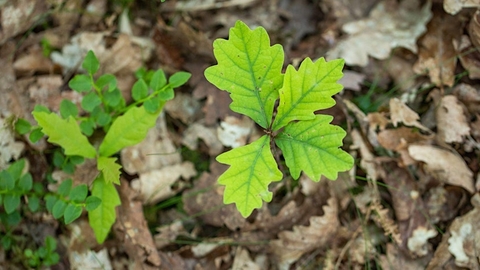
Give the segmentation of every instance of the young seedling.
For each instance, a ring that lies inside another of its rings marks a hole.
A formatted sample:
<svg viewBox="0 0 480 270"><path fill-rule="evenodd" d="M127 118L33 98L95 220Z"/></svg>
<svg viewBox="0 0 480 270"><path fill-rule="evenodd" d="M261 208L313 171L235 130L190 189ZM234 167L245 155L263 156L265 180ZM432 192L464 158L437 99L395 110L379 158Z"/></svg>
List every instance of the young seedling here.
<svg viewBox="0 0 480 270"><path fill-rule="evenodd" d="M94 231L98 242L102 243L106 238L116 218L115 208L121 203L114 184L120 185L121 165L117 163L117 159L114 155L124 148L139 143L145 138L148 131L155 123L166 101L174 98L174 89L184 84L190 78L190 74L186 72L178 72L172 75L168 80L163 71L148 72L141 70L136 74L138 78L131 91L133 103L127 106L125 101L117 87L117 79L111 74L104 74L95 79L94 75L99 69L99 62L93 52L89 50L82 65L87 74L76 75L68 84L73 90L84 94L81 106L86 113L80 116L77 106L70 101L64 99L60 106L60 115L49 111L46 107L36 106L32 114L40 127L31 127L26 120L18 121L15 127L18 132L22 134L30 132L30 140L35 141L41 138L44 134L48 136L48 141L59 146L64 150L60 153L54 153L54 163L63 169L71 172L75 166L85 159L95 159L97 163L98 175L93 181L90 192L93 198L98 198L98 206L94 208L87 207L89 222ZM64 216L67 223L78 217L82 210L78 204L72 205L67 204L62 200L49 203L51 199L47 199L47 208L51 205L54 218ZM72 182L63 182L60 186L58 192L62 195L72 197L72 193L77 187L70 190ZM96 132L101 134L98 149L92 144L89 138ZM86 187L81 193L86 195L88 191Z"/></svg>
<svg viewBox="0 0 480 270"><path fill-rule="evenodd" d="M254 209L262 207L262 201L270 202L274 194L267 189L270 182L282 180L283 176L272 153L271 140L280 148L291 175L294 179L298 179L302 171L314 181L319 181L322 175L332 180L336 180L338 172L349 170L353 165L353 158L340 148L346 133L342 128L331 124L333 117L329 115L315 114L316 111L332 107L336 103L332 96L343 88L337 81L343 76L342 69L345 62L340 59L327 61L323 57L314 62L309 58L304 59L297 71L291 64L287 68L285 74L281 74L285 55L282 46L278 44L271 46L269 37L265 29L261 27L252 30L241 21L237 21L234 27L230 29L228 40L218 38L214 43L214 54L218 64L205 69L205 75L208 81L220 89L230 92L232 100L230 108L234 111L249 117L264 129L265 135L250 144L233 149L218 156L217 161L229 165L229 169L219 177L218 182L225 186L224 204L234 203L242 216L248 217Z"/></svg>

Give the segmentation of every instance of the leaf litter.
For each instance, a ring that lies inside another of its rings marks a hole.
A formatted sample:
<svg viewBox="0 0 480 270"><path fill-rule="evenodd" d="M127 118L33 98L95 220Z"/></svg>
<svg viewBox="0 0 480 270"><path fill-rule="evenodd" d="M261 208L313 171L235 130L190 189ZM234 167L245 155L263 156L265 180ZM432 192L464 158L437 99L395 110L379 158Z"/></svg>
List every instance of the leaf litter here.
<svg viewBox="0 0 480 270"><path fill-rule="evenodd" d="M380 267L384 269L478 269L478 217L480 177L480 94L477 81L480 76L480 18L477 1L368 0L312 1L167 1L145 9L135 1L126 9L105 0L80 1L68 0L63 4L23 0L0 2L0 120L0 168L23 156L28 157L30 170L35 172L35 181L44 181L49 159L32 153L49 149L45 140L33 145L24 137L11 133L11 125L18 116L34 123L30 113L36 103L58 112L60 101L66 98L79 105L83 96L68 89L68 80L80 70L79 61L90 48L99 56L103 71L115 74L125 95L134 82L134 73L139 67L164 68L167 74L184 69L192 73L192 79L165 108L165 112L143 142L123 150L119 157L124 167L117 221L112 236L102 246L96 243L84 216L66 227L47 217L28 216L14 233L28 240L27 231L43 231L34 237L44 237L47 232L58 239L70 267L76 269L102 267L106 269L291 269L356 269ZM287 177L268 186L273 195L271 204L263 206L245 220L233 205L223 205L223 187L216 182L227 167L213 160L219 153L255 140L262 131L258 126L241 118L229 108L231 97L208 84L203 76L203 70L214 63L211 44L215 38L224 37L238 18L251 27L264 26L271 35L272 43L284 44L287 64L300 55L315 59L325 56L346 58L344 91L336 96L335 119L342 119L347 127L346 150L355 156L357 165L349 172L340 174L336 182L322 179L317 184L302 174L297 182ZM93 164L84 163L72 176L56 170L52 177L60 182L71 177L75 183L91 184ZM0 264L13 268L12 253L0 250ZM41 229L49 225L54 231ZM71 12L83 9L88 12Z"/></svg>

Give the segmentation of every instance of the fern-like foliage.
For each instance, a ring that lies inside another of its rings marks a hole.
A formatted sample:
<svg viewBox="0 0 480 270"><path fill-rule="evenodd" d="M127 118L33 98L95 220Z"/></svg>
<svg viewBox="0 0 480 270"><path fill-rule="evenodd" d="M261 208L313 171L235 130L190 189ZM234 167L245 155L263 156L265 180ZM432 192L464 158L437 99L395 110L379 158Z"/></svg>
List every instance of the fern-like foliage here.
<svg viewBox="0 0 480 270"><path fill-rule="evenodd" d="M228 39L217 39L214 43L214 55L219 63L204 70L207 80L218 88L229 92L233 101L229 107L234 111L248 116L264 129L267 135L248 145L233 149L218 156L217 160L231 167L218 179L219 183L226 186L224 194L224 204L235 203L237 208L244 217L249 216L255 208L261 207L263 201L271 201L272 195L267 186L274 181L279 181L283 177L273 156L270 144L272 140L281 149L291 175L294 179L298 179L302 171L314 181L319 181L322 175L332 180L336 179L339 172L349 170L353 165L353 158L340 148L346 133L342 128L329 124L334 117L327 115L315 114L316 111L332 107L336 104L332 96L343 88L337 81L343 76L342 69L345 62L340 59L327 61L323 57L314 62L307 57L297 70L290 64L283 75L281 71L284 59L283 49L279 44L271 46L267 31L261 27L252 30L240 20L232 27ZM277 100L279 105L275 108Z"/></svg>

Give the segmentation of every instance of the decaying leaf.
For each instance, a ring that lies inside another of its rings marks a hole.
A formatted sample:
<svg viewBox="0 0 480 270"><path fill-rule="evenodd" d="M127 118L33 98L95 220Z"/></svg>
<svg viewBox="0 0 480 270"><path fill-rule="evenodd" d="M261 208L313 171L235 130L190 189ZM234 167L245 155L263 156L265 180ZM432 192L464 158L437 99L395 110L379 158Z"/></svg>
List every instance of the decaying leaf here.
<svg viewBox="0 0 480 270"><path fill-rule="evenodd" d="M340 42L331 50L327 53L328 59L343 58L348 65L353 65L366 66L368 63L368 55L378 59L384 59L388 58L392 49L398 47L402 47L410 50L413 52L417 52L416 39L426 31L426 23L431 19L431 4L429 0L423 7L417 7L408 6L412 1L404 1L398 6L387 7L385 1L381 1L371 12L369 18L348 23L342 26L342 30L350 35L346 39Z"/></svg>
<svg viewBox="0 0 480 270"><path fill-rule="evenodd" d="M188 179L196 175L194 165L190 162L187 161L182 163L162 168L163 169L149 171L141 174L139 178L132 181L132 188L140 192L140 198L147 204L154 204L160 201L168 198L180 191L183 188L181 184L175 188L171 186L181 178Z"/></svg>
<svg viewBox="0 0 480 270"><path fill-rule="evenodd" d="M201 123L197 122L196 123L190 124L188 128L183 132L182 144L183 144L192 150L197 150L198 146L198 139L201 139L209 148L208 152L210 156L215 156L221 153L223 149L223 144L218 138L216 129L212 127L207 127Z"/></svg>
<svg viewBox="0 0 480 270"><path fill-rule="evenodd" d="M461 9L466 8L480 7L480 1L478 0L444 0L443 3L443 7L446 12L453 15L457 14Z"/></svg>
<svg viewBox="0 0 480 270"><path fill-rule="evenodd" d="M449 229L451 235L448 240L448 250L455 258L455 263L457 266L464 267L471 269L476 269L480 268L478 250L480 250L480 215L479 211L480 205L480 196L476 193L472 198L472 203L475 208L463 216L455 219Z"/></svg>
<svg viewBox="0 0 480 270"><path fill-rule="evenodd" d="M437 86L446 85L451 87L454 83L455 77L455 69L457 61L456 52L452 41L460 38L461 32L457 30L462 28L462 23L458 18L445 14L444 12L435 10L433 19L428 23L428 31L419 41L422 45L418 51L419 58L414 67L414 71L418 74L428 74L432 82Z"/></svg>
<svg viewBox="0 0 480 270"><path fill-rule="evenodd" d="M294 226L293 231L284 231L278 234L279 239L271 242L270 246L273 252L278 258L278 265L280 269L288 269L290 265L299 259L303 255L317 248L326 248L334 238L340 224L337 216L338 212L337 201L333 197L328 200L328 204L323 207L324 215L320 216L310 217L310 226Z"/></svg>
<svg viewBox="0 0 480 270"><path fill-rule="evenodd" d="M430 130L418 122L419 118L418 114L407 106L401 101L397 98L394 98L390 100L389 104L390 108L391 120L395 127L401 122L407 126L412 126L417 127L423 130Z"/></svg>
<svg viewBox="0 0 480 270"><path fill-rule="evenodd" d="M25 143L16 141L13 133L7 125L4 119L0 117L0 171L8 167L8 162L12 159L16 160L19 158L25 147Z"/></svg>
<svg viewBox="0 0 480 270"><path fill-rule="evenodd" d="M254 122L249 118L244 116L240 119L236 117L226 116L224 120L220 124L220 125L217 129L218 138L224 146L235 148L245 145L250 135L254 130Z"/></svg>
<svg viewBox="0 0 480 270"><path fill-rule="evenodd" d="M263 269L258 264L251 259L247 250L239 246L236 250L233 265L231 269L234 270L258 270Z"/></svg>
<svg viewBox="0 0 480 270"><path fill-rule="evenodd" d="M436 113L436 119L437 123L438 135L440 139L448 143L457 142L463 142L464 136L468 136L470 133L470 128L462 106L458 100L456 96L450 95L442 97Z"/></svg>
<svg viewBox="0 0 480 270"><path fill-rule="evenodd" d="M460 61L463 67L468 70L468 74L469 78L474 79L480 79L480 52L477 51L472 44L469 37L465 35L461 35L460 41L456 42L454 40L454 45L458 55Z"/></svg>
<svg viewBox="0 0 480 270"><path fill-rule="evenodd" d="M372 153L362 137L358 130L354 129L351 133L352 141L353 139L353 144L351 145L351 149L358 149L360 153L361 157L360 165L366 172L368 178L374 181L380 178L383 173L382 169L376 164L375 157Z"/></svg>
<svg viewBox="0 0 480 270"><path fill-rule="evenodd" d="M433 175L445 183L462 187L471 193L475 193L475 190L472 171L468 168L464 160L456 154L433 146L425 145L410 145L408 149L409 153L415 160L425 162L427 165L427 170Z"/></svg>

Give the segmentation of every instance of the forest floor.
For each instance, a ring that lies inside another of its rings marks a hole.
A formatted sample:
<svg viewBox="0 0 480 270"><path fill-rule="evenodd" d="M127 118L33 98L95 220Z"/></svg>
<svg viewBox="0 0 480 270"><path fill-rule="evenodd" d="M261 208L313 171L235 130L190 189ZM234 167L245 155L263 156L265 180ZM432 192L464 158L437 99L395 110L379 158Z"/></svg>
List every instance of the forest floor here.
<svg viewBox="0 0 480 270"><path fill-rule="evenodd" d="M19 158L27 159L34 181L53 191L64 179L71 178L75 184L91 185L95 168L87 161L77 166L73 175L69 175L53 165L52 145L43 140L34 144L25 136L12 133L8 123L22 117L36 125L31 113L35 105L43 105L56 113L63 98L80 105L83 94L70 90L68 81L81 71L81 62L88 50L94 51L100 62L100 74L110 73L117 77L119 88L128 101L138 68L161 69L168 75L185 70L193 75L187 84L176 90L174 99L167 103L155 126L140 144L124 149L118 156L123 167L122 184L118 189L122 203L117 209L117 219L107 240L102 244L97 243L85 212L77 221L67 225L48 214L22 212L22 220L14 227L0 223L0 236L4 239L0 248L0 269L28 269L24 250L37 250L49 235L55 239L60 260L52 269L463 269L480 269L480 163L480 51L480 15L472 1L446 0L182 0L50 0L0 0L0 126L0 171ZM215 160L216 156L232 148L251 142L262 130L249 119L231 111L229 94L216 88L205 79L204 70L215 63L212 41L226 38L238 19L252 28L265 27L273 44L281 44L285 52L285 63L298 67L304 58L345 59L344 77L339 82L345 87L335 98L336 106L319 113L334 115L334 122L347 130L343 149L355 158L355 168L339 174L337 181L325 179L315 183L305 175L294 181L287 172L282 181L270 186L274 198L245 220L233 204L223 205L223 188L216 180L228 167Z"/></svg>

